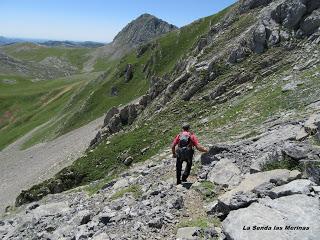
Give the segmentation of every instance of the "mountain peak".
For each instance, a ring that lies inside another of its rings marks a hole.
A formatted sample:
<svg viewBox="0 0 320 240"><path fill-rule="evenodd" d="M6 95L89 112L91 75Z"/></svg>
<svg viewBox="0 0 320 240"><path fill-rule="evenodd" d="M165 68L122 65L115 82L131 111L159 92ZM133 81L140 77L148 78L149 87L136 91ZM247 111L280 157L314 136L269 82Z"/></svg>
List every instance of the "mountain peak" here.
<svg viewBox="0 0 320 240"><path fill-rule="evenodd" d="M113 45L127 45L131 47L135 47L136 46L147 42L160 35L164 34L173 30L177 29L177 27L148 13L144 13L131 22L122 29L116 36L113 41Z"/></svg>

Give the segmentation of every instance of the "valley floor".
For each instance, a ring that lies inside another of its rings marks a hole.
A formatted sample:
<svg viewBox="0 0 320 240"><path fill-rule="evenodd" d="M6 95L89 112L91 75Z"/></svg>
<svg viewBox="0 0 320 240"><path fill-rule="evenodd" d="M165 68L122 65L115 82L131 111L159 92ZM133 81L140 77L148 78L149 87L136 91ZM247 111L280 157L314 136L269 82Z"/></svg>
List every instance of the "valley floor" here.
<svg viewBox="0 0 320 240"><path fill-rule="evenodd" d="M35 129L0 152L0 213L2 213L8 205L13 205L15 199L21 191L21 190L30 188L33 185L52 177L56 173L65 167L71 164L73 160L77 159L82 155L97 132L98 127L102 124L103 118L99 118L82 127L60 137L52 141L38 144L30 148L21 151L20 148L26 139L27 139L38 129Z"/></svg>

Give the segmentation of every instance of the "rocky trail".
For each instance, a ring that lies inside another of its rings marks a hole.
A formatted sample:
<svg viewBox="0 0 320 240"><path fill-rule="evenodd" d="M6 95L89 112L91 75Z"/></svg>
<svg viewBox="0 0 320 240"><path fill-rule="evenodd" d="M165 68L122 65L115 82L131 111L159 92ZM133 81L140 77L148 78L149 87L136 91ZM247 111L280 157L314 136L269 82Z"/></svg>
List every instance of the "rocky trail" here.
<svg viewBox="0 0 320 240"><path fill-rule="evenodd" d="M171 157L170 149L164 150L147 161L135 164L117 178L103 182L99 181L59 194L49 195L42 200L21 207L6 215L0 222L0 233L3 239L141 239L279 239L317 239L320 233L320 199L319 175L320 147L305 141L295 140L302 130L319 127L320 115L315 114L301 123L287 123L277 124L261 135L231 144L217 144L212 146L208 154L196 155L192 175L189 179L190 183L175 186L175 161ZM281 157L303 167L289 170L282 168L268 170L263 168L268 163L282 160ZM96 194L88 194L89 190L102 183L104 184Z"/></svg>
<svg viewBox="0 0 320 240"><path fill-rule="evenodd" d="M21 147L25 140L31 136L36 129L35 129L0 152L0 212L3 213L6 207L13 204L20 191L31 187L31 186L51 177L63 168L71 164L76 159L81 156L88 146L91 140L96 133L98 128L102 123L102 118L100 118L80 128L60 137L52 141L39 144L24 150L20 150Z"/></svg>

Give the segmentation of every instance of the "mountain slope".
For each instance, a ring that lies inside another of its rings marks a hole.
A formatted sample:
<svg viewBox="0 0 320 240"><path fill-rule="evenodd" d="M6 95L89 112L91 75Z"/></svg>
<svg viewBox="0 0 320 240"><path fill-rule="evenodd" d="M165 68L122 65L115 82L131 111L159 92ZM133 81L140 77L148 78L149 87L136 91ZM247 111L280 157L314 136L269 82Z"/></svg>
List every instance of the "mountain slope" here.
<svg viewBox="0 0 320 240"><path fill-rule="evenodd" d="M120 31L115 37L112 42L102 47L91 53L91 57L86 64L85 72L92 71L97 63L102 61L107 62L111 59L118 59L122 57L128 53L133 49L150 41L166 33L173 31L177 29L177 27L162 20L152 15L148 14L143 14L131 22Z"/></svg>

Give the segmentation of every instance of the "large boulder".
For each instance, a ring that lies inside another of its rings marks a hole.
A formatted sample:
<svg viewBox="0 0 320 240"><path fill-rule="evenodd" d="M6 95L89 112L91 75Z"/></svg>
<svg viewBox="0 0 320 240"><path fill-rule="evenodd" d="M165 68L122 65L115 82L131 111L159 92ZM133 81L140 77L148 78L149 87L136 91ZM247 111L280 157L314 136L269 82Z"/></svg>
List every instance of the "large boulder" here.
<svg viewBox="0 0 320 240"><path fill-rule="evenodd" d="M307 12L307 8L305 4L306 0L287 0L277 6L275 10L271 13L272 18L278 23L283 25L284 27L292 29L296 28L302 18Z"/></svg>
<svg viewBox="0 0 320 240"><path fill-rule="evenodd" d="M237 209L244 206L249 202L252 202L255 196L250 193L260 186L271 182L278 185L284 184L301 177L301 173L296 170L291 171L286 169L277 169L269 171L256 173L248 175L240 184L231 190L225 193L218 198L217 206L215 207L215 211L221 215L225 215L229 213L229 211ZM237 201L239 195L246 195L245 199L241 196L242 202L240 205L238 199ZM243 199L247 200L244 203Z"/></svg>
<svg viewBox="0 0 320 240"><path fill-rule="evenodd" d="M320 26L320 9L313 11L311 15L304 19L300 25L300 29L306 34L309 35L315 32Z"/></svg>
<svg viewBox="0 0 320 240"><path fill-rule="evenodd" d="M253 33L253 48L252 50L257 53L261 53L265 50L267 43L266 45L266 41L267 35L265 26L262 24L261 24L257 26Z"/></svg>
<svg viewBox="0 0 320 240"><path fill-rule="evenodd" d="M223 159L219 161L209 173L207 177L208 180L216 184L221 185L225 187L231 187L235 186L239 184L241 180L241 172L239 168L229 159Z"/></svg>
<svg viewBox="0 0 320 240"><path fill-rule="evenodd" d="M288 140L295 139L297 135L297 134L300 130L300 126L298 125L288 124L290 125L280 126L264 134L253 144L253 147L259 150L261 150L265 149L270 146L277 144L283 141Z"/></svg>
<svg viewBox="0 0 320 240"><path fill-rule="evenodd" d="M247 11L247 10L256 8L261 6L265 6L269 4L269 3L273 1L271 0L242 0L240 3L240 9L243 11Z"/></svg>
<svg viewBox="0 0 320 240"><path fill-rule="evenodd" d="M320 115L319 113L317 114L312 114L307 120L304 124L304 127L307 133L312 134L316 134L320 129Z"/></svg>
<svg viewBox="0 0 320 240"><path fill-rule="evenodd" d="M279 198L279 197L291 195L296 194L303 194L307 195L310 194L310 191L313 185L315 185L313 182L307 179L298 179L291 182L281 186L278 186L270 190L269 196L272 198Z"/></svg>
<svg viewBox="0 0 320 240"><path fill-rule="evenodd" d="M119 113L119 109L115 107L112 107L107 113L104 119L104 123L103 127L109 124L109 122L113 116Z"/></svg>
<svg viewBox="0 0 320 240"><path fill-rule="evenodd" d="M201 164L204 165L208 165L212 164L212 162L220 160L216 157L216 155L221 153L230 151L230 147L226 145L218 144L220 145L215 145L211 146L208 153L205 153L201 155Z"/></svg>
<svg viewBox="0 0 320 240"><path fill-rule="evenodd" d="M316 9L319 8L320 8L320 1L318 0L308 0L307 3L308 11L311 12Z"/></svg>
<svg viewBox="0 0 320 240"><path fill-rule="evenodd" d="M121 123L121 119L120 114L117 114L113 116L110 120L108 126L108 130L109 128L110 133L115 133L119 131L122 127Z"/></svg>
<svg viewBox="0 0 320 240"><path fill-rule="evenodd" d="M297 194L294 195L283 197L274 200L268 199L263 199L258 203L252 203L249 207L230 212L227 218L223 221L222 226L223 232L226 236L228 240L259 239L260 240L279 239L284 240L296 240L305 239L314 240L319 239L320 233L320 215L319 202L318 198L306 196L306 195Z"/></svg>

